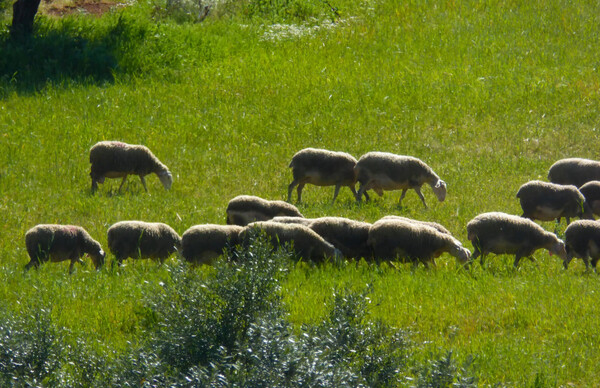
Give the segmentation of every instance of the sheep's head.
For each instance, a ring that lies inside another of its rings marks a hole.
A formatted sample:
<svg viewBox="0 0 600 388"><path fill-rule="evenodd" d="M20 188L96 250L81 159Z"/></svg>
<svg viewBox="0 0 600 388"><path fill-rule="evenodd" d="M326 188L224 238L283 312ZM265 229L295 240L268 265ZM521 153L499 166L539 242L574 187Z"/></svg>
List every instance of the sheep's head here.
<svg viewBox="0 0 600 388"><path fill-rule="evenodd" d="M159 178L165 189L169 190L172 184L173 179L171 174L169 170L166 170L162 171L157 174Z"/></svg>
<svg viewBox="0 0 600 388"><path fill-rule="evenodd" d="M98 252L90 253L89 255L91 258L96 268L96 269L100 269L104 264L106 254L101 248Z"/></svg>
<svg viewBox="0 0 600 388"><path fill-rule="evenodd" d="M471 253L468 249L463 247L462 244L458 243L452 248L451 253L452 257L453 256L457 259L459 263L464 264L468 263L470 259L471 255Z"/></svg>
<svg viewBox="0 0 600 388"><path fill-rule="evenodd" d="M447 189L447 185L446 184L443 180L439 179L438 180L432 187L434 193L440 202L444 201L446 196Z"/></svg>
<svg viewBox="0 0 600 388"><path fill-rule="evenodd" d="M567 261L568 257L565 244L562 240L556 238L555 242L549 247L547 248L550 254L554 254L561 258L563 262Z"/></svg>
<svg viewBox="0 0 600 388"><path fill-rule="evenodd" d="M581 214L578 216L582 219L587 219L594 220L593 210L589 204L586 200L584 200L581 205Z"/></svg>

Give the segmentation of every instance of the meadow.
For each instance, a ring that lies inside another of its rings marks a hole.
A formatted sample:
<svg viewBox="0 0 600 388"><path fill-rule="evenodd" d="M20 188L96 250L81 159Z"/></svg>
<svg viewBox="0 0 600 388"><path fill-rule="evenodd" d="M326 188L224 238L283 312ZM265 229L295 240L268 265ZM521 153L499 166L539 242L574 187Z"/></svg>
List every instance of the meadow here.
<svg viewBox="0 0 600 388"><path fill-rule="evenodd" d="M389 213L442 223L470 249L465 226L478 213L493 211L522 214L515 193L525 181L545 178L553 161L573 156L597 159L600 104L599 60L600 5L592 1L480 1L310 0L218 2L203 22L193 23L158 2L140 0L99 17L76 15L58 18L41 15L33 38L12 42L5 22L0 29L0 307L2 317L50 323L67 331L69 336L113 360L140 344L155 321L149 313L148 297L164 294L164 284L181 268L176 256L164 264L127 261L121 269L109 264L97 273L89 261L69 276L66 263L44 265L37 271L22 271L28 260L23 234L37 223L80 224L106 248L106 229L117 221L131 219L165 222L181 233L196 223L224 223L226 203L236 195L247 194L285 200L292 177L287 165L293 154L306 146L344 151L356 156L375 150L417 156L429 164L448 185L447 199L439 204L428 186L422 190L430 207L426 209L412 191L398 207L399 192L388 192L368 203L356 204L349 190L343 187L336 203L330 204L334 189L306 186L299 209L307 217L334 215L372 222ZM600 303L600 279L576 260L565 272L559 259L538 250L537 265L526 260L514 271L511 256L489 256L487 266L462 270L449 255L438 258L435 270L415 269L403 264L331 263L320 266L293 264L277 291L293 328L321 323L327 316L333 298L344 290L367 293L365 322L379 322L404 331L411 345L410 368L405 369L398 385L415 386L422 365L451 353L458 370L464 365L479 386L596 386L600 380ZM174 178L172 189L165 192L156 176L147 177L148 195L137 177L130 177L122 193L116 192L120 182L107 179L94 196L90 191L88 151L100 139L147 145L170 169ZM212 268L188 269L201 280L212 275ZM557 227L552 221L540 224L562 236L565 222ZM2 339L10 333L4 320L0 324Z"/></svg>

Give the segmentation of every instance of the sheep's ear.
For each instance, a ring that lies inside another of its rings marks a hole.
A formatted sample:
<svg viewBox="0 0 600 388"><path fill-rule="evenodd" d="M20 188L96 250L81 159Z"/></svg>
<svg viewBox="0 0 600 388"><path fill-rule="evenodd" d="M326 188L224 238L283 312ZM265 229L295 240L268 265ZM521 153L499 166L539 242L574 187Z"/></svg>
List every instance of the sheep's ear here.
<svg viewBox="0 0 600 388"><path fill-rule="evenodd" d="M445 182L446 181L444 181L440 179L439 179L435 186L435 188L445 187L444 188L447 186Z"/></svg>

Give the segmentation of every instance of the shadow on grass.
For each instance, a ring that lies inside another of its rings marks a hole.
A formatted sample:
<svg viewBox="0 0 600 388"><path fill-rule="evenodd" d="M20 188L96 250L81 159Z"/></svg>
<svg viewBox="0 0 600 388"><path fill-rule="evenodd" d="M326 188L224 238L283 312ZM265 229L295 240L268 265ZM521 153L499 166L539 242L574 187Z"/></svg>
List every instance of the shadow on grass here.
<svg viewBox="0 0 600 388"><path fill-rule="evenodd" d="M115 72L118 68L118 49L124 44L137 44L130 41L140 37L129 34L128 19L120 17L99 25L87 25L75 19L57 22L49 19L37 20L33 36L13 38L8 32L0 33L0 94L0 98L5 98L10 92L31 93L38 91L48 84L59 84L72 81L99 84L113 81Z"/></svg>

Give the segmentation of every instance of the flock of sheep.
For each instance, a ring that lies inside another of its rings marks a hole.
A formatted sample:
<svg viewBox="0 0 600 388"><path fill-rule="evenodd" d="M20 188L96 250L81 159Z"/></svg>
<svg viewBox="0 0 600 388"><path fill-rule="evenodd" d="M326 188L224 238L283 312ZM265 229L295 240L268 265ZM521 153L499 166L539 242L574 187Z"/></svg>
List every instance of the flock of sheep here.
<svg viewBox="0 0 600 388"><path fill-rule="evenodd" d="M288 201L269 201L258 197L244 195L233 198L226 207L227 225L206 224L193 226L180 235L167 224L136 221L121 221L111 226L107 233L108 248L119 264L127 258L149 258L162 261L177 252L187 261L198 264L209 264L229 246L244 247L257 230L262 231L275 246L288 245L303 259L319 262L329 258L347 258L379 261L390 260L435 265L435 258L446 252L455 257L460 264L468 264L480 256L481 264L488 253L515 255L514 267L524 256L534 260L532 254L541 247L562 258L565 269L573 258L583 258L587 269L591 260L594 270L600 255L600 223L594 222L594 214L600 214L600 162L582 159L566 159L558 161L550 168L548 177L551 182L533 181L524 184L516 194L524 213L521 217L498 212L479 214L467 224L467 235L474 248L473 255L441 224L388 215L372 224L340 217L305 218L290 202L295 187L299 203L304 185L335 186L334 203L342 186L348 186L359 203L363 197L369 201L368 189L381 196L384 190L401 190L400 203L409 189L414 190L427 208L421 188L424 184L429 184L440 202L446 197L446 183L427 165L417 158L380 152L369 152L357 160L347 153L308 148L293 155L290 166L294 178L288 189ZM90 149L92 193L105 178L122 178L121 189L128 175L138 175L147 192L144 176L155 173L167 190L172 186L172 176L167 167L144 146L104 140ZM79 226L40 224L27 231L25 238L30 261L25 268L36 267L43 261L72 261L69 270L87 253L97 268L102 267L106 255L100 244ZM564 217L568 223L564 242L532 220L560 220ZM586 218L569 224L572 217Z"/></svg>

